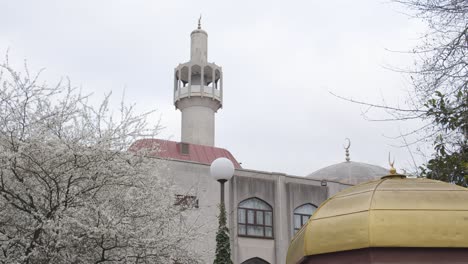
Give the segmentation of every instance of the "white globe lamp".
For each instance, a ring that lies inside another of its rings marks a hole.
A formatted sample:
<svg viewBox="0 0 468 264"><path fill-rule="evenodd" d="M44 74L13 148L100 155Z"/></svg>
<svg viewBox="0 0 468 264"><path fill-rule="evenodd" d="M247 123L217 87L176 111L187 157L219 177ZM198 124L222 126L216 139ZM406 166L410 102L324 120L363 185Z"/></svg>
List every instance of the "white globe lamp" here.
<svg viewBox="0 0 468 264"><path fill-rule="evenodd" d="M211 163L210 169L210 173L213 178L218 181L222 181L226 182L227 181L233 176L234 172L234 166L232 162L229 159L225 158L219 158L215 160Z"/></svg>
<svg viewBox="0 0 468 264"><path fill-rule="evenodd" d="M215 160L211 163L210 169L210 173L213 178L218 181L221 185L220 200L222 205L224 205L224 183L228 181L233 176L234 172L234 166L230 159L224 158L219 158Z"/></svg>

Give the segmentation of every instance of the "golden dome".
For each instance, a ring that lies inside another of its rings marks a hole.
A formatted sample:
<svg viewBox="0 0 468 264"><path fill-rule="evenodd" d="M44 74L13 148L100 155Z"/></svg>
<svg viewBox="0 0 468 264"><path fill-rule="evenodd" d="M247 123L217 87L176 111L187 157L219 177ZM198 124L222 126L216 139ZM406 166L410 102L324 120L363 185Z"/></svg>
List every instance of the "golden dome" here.
<svg viewBox="0 0 468 264"><path fill-rule="evenodd" d="M313 255L365 248L377 247L456 248L468 248L468 189L455 185L433 180L423 179L407 179L402 175L390 175L378 180L365 183L346 189L325 201L312 216L308 222L296 235L291 242L288 252L287 260L288 264L298 263L304 257Z"/></svg>

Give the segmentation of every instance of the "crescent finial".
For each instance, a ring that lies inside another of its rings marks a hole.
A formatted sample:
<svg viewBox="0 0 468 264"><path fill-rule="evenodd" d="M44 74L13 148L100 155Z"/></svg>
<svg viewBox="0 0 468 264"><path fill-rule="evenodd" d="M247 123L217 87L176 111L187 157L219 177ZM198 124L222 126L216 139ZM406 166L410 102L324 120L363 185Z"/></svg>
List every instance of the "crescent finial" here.
<svg viewBox="0 0 468 264"><path fill-rule="evenodd" d="M201 29L201 22L202 16L200 13L200 16L198 20L198 29Z"/></svg>
<svg viewBox="0 0 468 264"><path fill-rule="evenodd" d="M351 142L349 138L345 138L345 139L347 143L347 145L343 148L348 149L349 149L351 145Z"/></svg>

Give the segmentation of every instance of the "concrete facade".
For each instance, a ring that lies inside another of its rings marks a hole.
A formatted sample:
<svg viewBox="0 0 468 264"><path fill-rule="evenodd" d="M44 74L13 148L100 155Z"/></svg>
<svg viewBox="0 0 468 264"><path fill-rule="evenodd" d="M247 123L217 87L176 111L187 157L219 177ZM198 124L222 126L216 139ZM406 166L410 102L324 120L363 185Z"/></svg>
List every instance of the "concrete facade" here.
<svg viewBox="0 0 468 264"><path fill-rule="evenodd" d="M322 181L280 173L241 169L236 169L233 178L226 183L226 209L228 216L228 225L230 232L233 263L238 264L254 258L259 258L271 264L280 264L285 263L288 245L294 234L293 221L293 210L303 204L310 203L317 206L337 191L350 186L336 182L327 182L326 186L322 186ZM174 184L181 195L195 196L198 200L199 208L192 208L186 212L187 219L193 219L193 225L200 229L201 233L206 234L194 246L198 252L205 256L206 263L212 263L215 253L215 236L218 226L217 216L219 212L218 206L220 193L220 185L210 176L209 165L184 161L155 159L159 164L158 173L164 173ZM238 235L238 218L237 214L239 203L250 198L258 198L269 204L272 208L274 233L273 238L257 238Z"/></svg>

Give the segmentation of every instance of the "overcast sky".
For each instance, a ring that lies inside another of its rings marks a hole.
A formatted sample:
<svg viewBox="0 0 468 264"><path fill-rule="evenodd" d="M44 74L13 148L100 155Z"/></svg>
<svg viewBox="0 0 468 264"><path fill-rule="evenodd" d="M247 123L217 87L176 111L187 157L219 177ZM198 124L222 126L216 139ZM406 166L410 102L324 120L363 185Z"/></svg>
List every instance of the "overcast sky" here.
<svg viewBox="0 0 468 264"><path fill-rule="evenodd" d="M344 161L343 145L347 137L351 139L351 160L369 163L388 167L388 152L396 157L396 168L407 168L411 166L411 159L407 149L392 147L401 143L389 138L415 127L415 123L405 124L367 121L362 114L369 109L336 98L329 93L377 103L404 104L410 86L406 76L386 68L391 67L406 68L411 66L414 58L396 51L406 51L418 44L425 25L405 15L404 7L384 1L373 0L281 1L212 1L108 0L52 1L0 0L0 54L5 54L8 48L10 60L20 69L24 58L33 70L46 68L43 78L52 84L67 75L73 84L100 97L111 90L117 102L125 89L126 102L135 103L139 112L156 108L165 128L159 137L180 141L180 113L172 105L173 71L177 64L188 61L190 54L190 32L195 29L199 14L203 13L202 26L209 34L208 60L223 67L224 79L224 106L216 115L216 146L228 149L245 168L279 172L302 176L328 165ZM370 111L368 115L374 118L386 118L384 113Z"/></svg>

